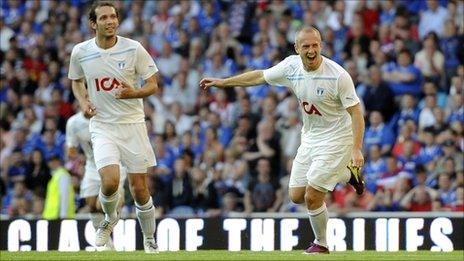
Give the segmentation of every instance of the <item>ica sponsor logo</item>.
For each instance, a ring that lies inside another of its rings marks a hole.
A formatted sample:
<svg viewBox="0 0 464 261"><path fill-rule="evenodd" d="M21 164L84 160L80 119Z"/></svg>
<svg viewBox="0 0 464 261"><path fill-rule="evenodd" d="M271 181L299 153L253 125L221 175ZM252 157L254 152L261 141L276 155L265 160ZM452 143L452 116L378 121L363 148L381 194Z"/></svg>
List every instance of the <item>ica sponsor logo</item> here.
<svg viewBox="0 0 464 261"><path fill-rule="evenodd" d="M119 87L117 86L120 86L120 82L117 79L113 78L105 77L103 78L99 78L95 79L96 90L99 91L105 91L107 92L112 90Z"/></svg>

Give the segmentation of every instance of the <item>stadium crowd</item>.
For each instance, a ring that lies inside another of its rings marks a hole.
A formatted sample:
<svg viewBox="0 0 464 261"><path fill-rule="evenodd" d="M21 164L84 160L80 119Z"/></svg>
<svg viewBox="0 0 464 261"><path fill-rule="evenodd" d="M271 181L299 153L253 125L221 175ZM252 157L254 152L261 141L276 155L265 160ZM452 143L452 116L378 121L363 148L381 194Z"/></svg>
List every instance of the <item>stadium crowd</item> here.
<svg viewBox="0 0 464 261"><path fill-rule="evenodd" d="M464 211L463 133L464 127L464 23L463 2L454 0L354 1L305 1L259 0L161 1L120 1L120 34L140 41L153 57L160 71L160 88L158 93L144 101L147 127L158 163L150 175L150 188L159 215L184 215L217 216L238 212L288 212L307 211L303 207L292 204L288 199L287 186L293 158L299 144L301 124L299 102L287 88L263 85L252 88L203 91L197 86L201 77L227 77L242 71L268 68L294 52L293 45L296 30L303 25L314 25L323 33L323 54L341 64L351 74L363 106L367 123L364 141L366 192L358 197L350 186L338 185L326 200L331 211L342 213L349 211ZM77 213L89 212L78 195L79 185L84 173L84 154L70 161L65 154L65 121L78 110L67 75L70 53L74 45L94 36L88 25L87 10L91 1L9 0L1 2L0 33L1 76L0 81L1 147L0 168L1 214L11 217L25 216L41 217L48 183L54 170L65 166L70 178L62 186L72 185L75 189ZM133 216L133 202L127 197L123 215Z"/></svg>

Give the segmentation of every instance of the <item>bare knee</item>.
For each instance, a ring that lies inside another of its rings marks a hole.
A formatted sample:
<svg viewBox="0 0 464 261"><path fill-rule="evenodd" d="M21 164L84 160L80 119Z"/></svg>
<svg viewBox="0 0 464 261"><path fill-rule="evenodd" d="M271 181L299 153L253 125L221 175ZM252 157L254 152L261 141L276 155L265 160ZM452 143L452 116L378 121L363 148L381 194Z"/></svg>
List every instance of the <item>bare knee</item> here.
<svg viewBox="0 0 464 261"><path fill-rule="evenodd" d="M117 165L111 165L103 168L99 170L100 175L101 179L101 190L104 195L109 196L114 194L118 190L119 184L119 166Z"/></svg>
<svg viewBox="0 0 464 261"><path fill-rule="evenodd" d="M134 200L140 205L144 204L148 202L150 196L149 192L146 188L134 187L131 190Z"/></svg>
<svg viewBox="0 0 464 261"><path fill-rule="evenodd" d="M289 199L295 204L303 204L305 201L305 188L303 187L301 188L298 187L294 188L290 188L289 191Z"/></svg>
<svg viewBox="0 0 464 261"><path fill-rule="evenodd" d="M119 179L109 179L103 180L102 178L102 181L101 190L104 195L109 196L114 194L117 192L119 185Z"/></svg>
<svg viewBox="0 0 464 261"><path fill-rule="evenodd" d="M306 191L304 198L308 209L310 210L314 210L319 208L323 205L324 201L324 198L326 193L324 192L319 191L315 189L310 186L307 186Z"/></svg>

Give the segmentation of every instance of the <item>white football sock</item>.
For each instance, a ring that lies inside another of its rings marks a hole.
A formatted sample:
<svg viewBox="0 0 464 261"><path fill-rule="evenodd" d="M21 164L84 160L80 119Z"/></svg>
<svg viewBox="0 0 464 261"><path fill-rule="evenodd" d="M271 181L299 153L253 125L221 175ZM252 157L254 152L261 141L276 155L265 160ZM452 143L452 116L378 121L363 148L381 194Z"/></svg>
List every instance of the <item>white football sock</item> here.
<svg viewBox="0 0 464 261"><path fill-rule="evenodd" d="M155 207L153 206L153 202L151 196L148 201L148 202L143 205L138 205L137 201L136 203L135 201L136 208L136 214L140 224L144 237L145 238L152 239L154 238L155 226Z"/></svg>
<svg viewBox="0 0 464 261"><path fill-rule="evenodd" d="M325 202L324 202L322 206L320 208L313 210L308 210L309 218L313 232L314 232L315 238L314 243L322 246L327 247L326 232L327 225L328 219L328 213Z"/></svg>
<svg viewBox="0 0 464 261"><path fill-rule="evenodd" d="M105 220L109 221L113 221L117 219L118 218L117 213L118 204L119 200L119 190L116 191L113 195L107 196L103 194L100 189L99 195L99 199L101 203L103 211L105 214Z"/></svg>
<svg viewBox="0 0 464 261"><path fill-rule="evenodd" d="M95 232L98 228L98 227L100 224L104 219L104 215L101 213L90 213L90 218L95 229Z"/></svg>

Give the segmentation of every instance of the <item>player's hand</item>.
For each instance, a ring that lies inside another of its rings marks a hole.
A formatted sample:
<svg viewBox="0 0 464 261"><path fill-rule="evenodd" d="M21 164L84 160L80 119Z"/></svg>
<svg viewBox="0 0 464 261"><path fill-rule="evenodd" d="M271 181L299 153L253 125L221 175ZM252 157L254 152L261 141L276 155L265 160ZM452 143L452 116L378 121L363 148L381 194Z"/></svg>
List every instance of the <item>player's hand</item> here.
<svg viewBox="0 0 464 261"><path fill-rule="evenodd" d="M95 106L89 101L87 100L81 104L80 105L81 109L83 112L85 117L89 119L96 115L96 110Z"/></svg>
<svg viewBox="0 0 464 261"><path fill-rule="evenodd" d="M352 166L360 168L364 166L364 158L361 150L359 149L353 149L352 152Z"/></svg>
<svg viewBox="0 0 464 261"><path fill-rule="evenodd" d="M124 82L121 82L121 83L115 91L114 94L115 94L115 98L120 99L128 99L136 97L136 93L137 91L131 86Z"/></svg>
<svg viewBox="0 0 464 261"><path fill-rule="evenodd" d="M224 81L223 79L215 78L203 78L200 82L199 86L205 90L213 86L220 88L224 88L225 86Z"/></svg>

